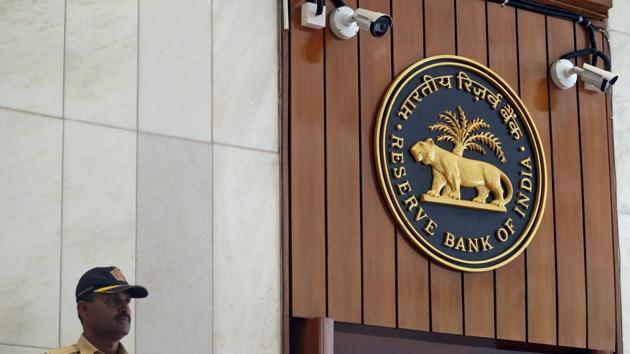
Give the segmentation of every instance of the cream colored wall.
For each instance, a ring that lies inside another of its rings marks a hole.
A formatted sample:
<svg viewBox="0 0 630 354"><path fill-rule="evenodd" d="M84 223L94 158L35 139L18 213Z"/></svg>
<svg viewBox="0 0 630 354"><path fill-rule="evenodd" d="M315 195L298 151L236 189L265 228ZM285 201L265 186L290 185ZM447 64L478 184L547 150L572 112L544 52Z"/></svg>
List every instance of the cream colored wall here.
<svg viewBox="0 0 630 354"><path fill-rule="evenodd" d="M136 302L135 329L124 341L136 353L172 353L184 350L191 353L279 353L281 349L279 187L278 41L277 6L274 1L189 0L180 2L164 0L7 0L0 2L0 230L0 353L42 353L45 349L72 343L81 334L72 293L81 273L95 265L117 264L131 280L148 286L151 296Z"/></svg>
<svg viewBox="0 0 630 354"><path fill-rule="evenodd" d="M622 320L623 338L630 338L630 188L630 158L628 154L630 150L630 58L628 54L630 50L630 23L628 19L630 15L630 3L626 0L613 0L613 7L609 13L609 33L612 67L613 71L619 75L619 79L613 89L613 115L615 162L617 183L617 205L619 240ZM630 344L624 343L625 352L630 354Z"/></svg>

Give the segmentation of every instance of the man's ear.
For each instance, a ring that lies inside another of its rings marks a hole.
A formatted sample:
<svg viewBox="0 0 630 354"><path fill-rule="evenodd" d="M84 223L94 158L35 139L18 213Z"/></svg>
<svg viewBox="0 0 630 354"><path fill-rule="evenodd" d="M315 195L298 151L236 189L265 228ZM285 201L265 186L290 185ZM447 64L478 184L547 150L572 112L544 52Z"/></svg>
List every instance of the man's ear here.
<svg viewBox="0 0 630 354"><path fill-rule="evenodd" d="M77 312L78 314L84 321L90 317L89 304L88 302L84 301L79 301L77 304Z"/></svg>

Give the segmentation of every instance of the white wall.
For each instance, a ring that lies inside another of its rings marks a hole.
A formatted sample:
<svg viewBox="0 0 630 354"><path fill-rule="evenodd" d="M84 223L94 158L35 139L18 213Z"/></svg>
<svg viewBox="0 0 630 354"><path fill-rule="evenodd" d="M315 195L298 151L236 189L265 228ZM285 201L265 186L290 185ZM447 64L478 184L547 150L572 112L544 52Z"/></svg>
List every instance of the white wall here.
<svg viewBox="0 0 630 354"><path fill-rule="evenodd" d="M117 264L130 280L148 286L150 297L136 301L135 329L123 342L134 353L175 353L184 349L191 353L281 353L280 191L278 123L278 9L274 1L192 0L177 2L162 0L4 0L0 4L0 239L0 353L40 353L49 348L73 343L80 334L73 293L79 276L91 266Z"/></svg>
<svg viewBox="0 0 630 354"><path fill-rule="evenodd" d="M617 185L617 205L620 261L621 299L623 338L630 338L630 191L628 187L630 183L630 114L630 64L630 59L627 55L630 51L630 23L628 19L630 15L630 2L626 0L613 0L613 7L609 13L609 31L612 67L613 71L619 75L619 79L613 89L613 115L615 162ZM624 343L625 352L630 354L630 343Z"/></svg>

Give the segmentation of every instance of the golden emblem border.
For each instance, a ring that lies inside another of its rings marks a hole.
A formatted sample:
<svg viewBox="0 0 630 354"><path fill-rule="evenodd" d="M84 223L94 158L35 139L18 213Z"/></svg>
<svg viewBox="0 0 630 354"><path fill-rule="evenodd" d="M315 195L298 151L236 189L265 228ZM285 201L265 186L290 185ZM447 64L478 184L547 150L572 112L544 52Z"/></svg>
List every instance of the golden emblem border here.
<svg viewBox="0 0 630 354"><path fill-rule="evenodd" d="M545 208L547 196L548 183L546 161L543 145L539 133L529 112L524 104L509 84L490 68L472 59L454 55L437 55L420 60L412 64L399 74L389 86L380 106L374 133L374 149L377 173L382 191L391 213L409 240L423 252L439 263L454 269L470 272L482 272L499 268L509 263L519 256L529 246L541 223ZM536 158L536 168L539 181L536 192L536 202L529 220L519 237L507 250L492 258L481 261L468 261L456 258L444 253L423 239L409 221L397 202L391 198L394 193L391 182L387 177L387 166L385 156L386 137L385 132L394 101L407 83L422 72L437 66L447 66L464 68L473 72L490 82L501 91L508 102L517 110L526 129ZM485 267L465 267L450 261L451 260L461 264L478 264L489 263L511 253L510 256L498 263ZM440 61L421 69L402 82L408 74L427 63L433 61ZM514 252L515 247L521 247Z"/></svg>

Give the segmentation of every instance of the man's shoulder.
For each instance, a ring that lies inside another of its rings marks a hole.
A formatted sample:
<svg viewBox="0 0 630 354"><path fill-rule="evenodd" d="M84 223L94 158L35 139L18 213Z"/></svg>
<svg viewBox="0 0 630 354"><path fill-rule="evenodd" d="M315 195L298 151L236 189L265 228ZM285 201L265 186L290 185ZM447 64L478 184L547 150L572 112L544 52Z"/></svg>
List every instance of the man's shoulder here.
<svg viewBox="0 0 630 354"><path fill-rule="evenodd" d="M80 351L77 345L75 344L73 345L64 347L52 350L48 352L45 353L47 354L69 354L80 353Z"/></svg>

